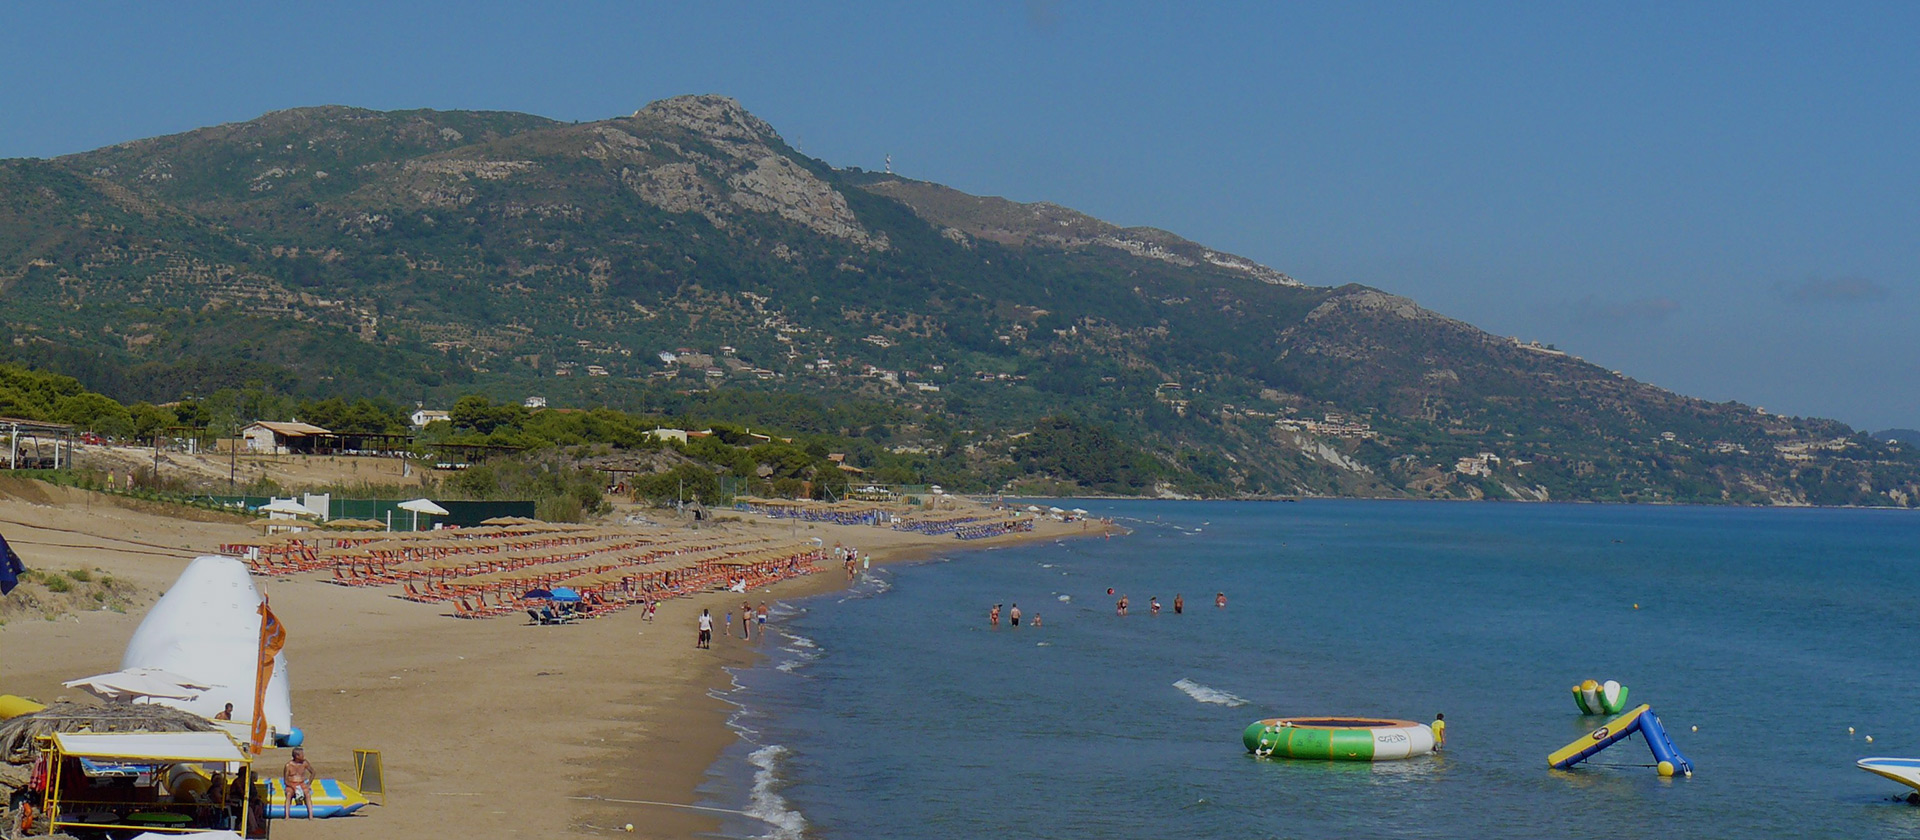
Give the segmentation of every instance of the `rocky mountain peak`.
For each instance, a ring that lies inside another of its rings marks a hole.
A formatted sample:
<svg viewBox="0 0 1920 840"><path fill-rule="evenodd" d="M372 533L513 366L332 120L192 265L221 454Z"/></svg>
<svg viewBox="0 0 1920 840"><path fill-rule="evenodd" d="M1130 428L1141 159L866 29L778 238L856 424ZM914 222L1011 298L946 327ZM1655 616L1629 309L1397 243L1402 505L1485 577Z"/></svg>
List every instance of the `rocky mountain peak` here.
<svg viewBox="0 0 1920 840"><path fill-rule="evenodd" d="M768 144L780 141L779 135L770 124L751 114L732 98L719 95L705 94L677 96L656 101L635 112L634 118L652 118L687 130L711 139L753 144Z"/></svg>

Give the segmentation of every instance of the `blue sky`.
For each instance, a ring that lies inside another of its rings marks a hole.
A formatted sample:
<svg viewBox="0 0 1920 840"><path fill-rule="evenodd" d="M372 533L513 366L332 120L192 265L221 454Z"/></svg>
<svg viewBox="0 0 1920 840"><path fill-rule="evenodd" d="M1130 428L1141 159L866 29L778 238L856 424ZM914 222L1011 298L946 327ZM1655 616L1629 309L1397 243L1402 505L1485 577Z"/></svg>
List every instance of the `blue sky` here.
<svg viewBox="0 0 1920 840"><path fill-rule="evenodd" d="M690 92L733 95L807 153L836 165L878 168L890 153L897 171L977 193L1062 203L1121 224L1153 225L1261 261L1311 284L1371 284L1499 333L1550 342L1606 367L1695 396L1840 419L1863 428L1920 427L1920 81L1920 4L1710 3L1170 4L1065 1L1024 3L294 4L46 4L0 11L0 157L52 156L302 105L508 109L579 121L626 114L654 99Z"/></svg>

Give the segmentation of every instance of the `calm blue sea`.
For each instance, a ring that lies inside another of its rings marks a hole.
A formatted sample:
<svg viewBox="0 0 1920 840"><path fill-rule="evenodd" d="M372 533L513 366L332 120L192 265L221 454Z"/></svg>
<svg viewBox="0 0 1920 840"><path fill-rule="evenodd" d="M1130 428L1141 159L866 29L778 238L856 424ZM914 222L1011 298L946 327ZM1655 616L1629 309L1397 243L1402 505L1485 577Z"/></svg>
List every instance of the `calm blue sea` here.
<svg viewBox="0 0 1920 840"><path fill-rule="evenodd" d="M785 605L767 665L736 674L742 743L711 774L706 804L749 812L724 827L727 837L881 838L1818 837L1920 837L1920 808L1895 801L1908 790L1853 767L1865 755L1920 755L1920 515L1883 511L1317 501L1298 503L1083 502L1135 529L1132 536L954 553L934 562L876 571L855 590ZM1439 711L1450 721L1445 755L1377 764L1259 760L1244 752L1239 734L1250 721L1269 716L1360 715L1430 720ZM1698 770L1692 779L1661 780L1637 737L1599 755L1593 768L1550 772L1544 757L1601 722L1578 714L1568 687L1586 678L1619 680L1655 711ZM1045 626L989 629L985 614L994 603L1017 604ZM1107 588L1132 596L1133 615L1116 618ZM1144 609L1153 595L1169 606L1156 618ZM1170 613L1175 593L1186 596L1186 615Z"/></svg>

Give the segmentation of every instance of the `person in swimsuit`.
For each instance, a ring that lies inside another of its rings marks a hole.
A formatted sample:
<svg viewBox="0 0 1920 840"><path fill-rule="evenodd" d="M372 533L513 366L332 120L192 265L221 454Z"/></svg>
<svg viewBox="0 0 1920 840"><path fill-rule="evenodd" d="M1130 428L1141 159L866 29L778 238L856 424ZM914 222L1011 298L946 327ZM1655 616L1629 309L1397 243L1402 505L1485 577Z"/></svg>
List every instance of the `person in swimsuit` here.
<svg viewBox="0 0 1920 840"><path fill-rule="evenodd" d="M767 603L763 601L759 604L756 616L758 627L764 638L764 625L769 615L769 611Z"/></svg>
<svg viewBox="0 0 1920 840"><path fill-rule="evenodd" d="M233 703L226 703L222 711L213 716L215 720L228 721L232 721L233 709Z"/></svg>
<svg viewBox="0 0 1920 840"><path fill-rule="evenodd" d="M283 782L286 793L285 807L287 817L292 818L294 804L298 801L304 801L307 808L307 819L313 819L313 806L311 785L314 775L312 765L306 760L303 748L295 747L292 752L291 759L283 768Z"/></svg>
<svg viewBox="0 0 1920 840"><path fill-rule="evenodd" d="M996 604L990 611L990 623L992 627L998 628L1001 612L1001 605Z"/></svg>
<svg viewBox="0 0 1920 840"><path fill-rule="evenodd" d="M1184 601L1182 595L1176 592L1176 596L1173 602L1173 611L1176 615L1183 613L1184 605Z"/></svg>
<svg viewBox="0 0 1920 840"><path fill-rule="evenodd" d="M1227 606L1227 599L1223 591L1217 594L1215 603L1217 608L1223 608Z"/></svg>
<svg viewBox="0 0 1920 840"><path fill-rule="evenodd" d="M1016 603L1009 610L1010 622L1011 627L1018 627L1020 623L1021 613Z"/></svg>
<svg viewBox="0 0 1920 840"><path fill-rule="evenodd" d="M1128 599L1125 595L1121 595L1117 602L1117 614L1121 616L1127 615L1129 603Z"/></svg>
<svg viewBox="0 0 1920 840"><path fill-rule="evenodd" d="M1157 616L1161 610L1161 606L1157 599L1157 595L1150 598L1150 614Z"/></svg>

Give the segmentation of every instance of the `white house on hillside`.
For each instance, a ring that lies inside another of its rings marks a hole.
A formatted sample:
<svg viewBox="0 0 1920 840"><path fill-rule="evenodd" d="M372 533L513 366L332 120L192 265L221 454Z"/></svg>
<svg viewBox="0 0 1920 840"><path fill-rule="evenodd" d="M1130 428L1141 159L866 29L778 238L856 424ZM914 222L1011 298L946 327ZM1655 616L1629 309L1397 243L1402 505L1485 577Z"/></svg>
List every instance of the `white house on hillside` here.
<svg viewBox="0 0 1920 840"><path fill-rule="evenodd" d="M411 425L415 428L424 428L433 422L450 421L450 414L446 411L421 409L414 412L410 415Z"/></svg>

